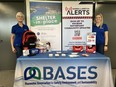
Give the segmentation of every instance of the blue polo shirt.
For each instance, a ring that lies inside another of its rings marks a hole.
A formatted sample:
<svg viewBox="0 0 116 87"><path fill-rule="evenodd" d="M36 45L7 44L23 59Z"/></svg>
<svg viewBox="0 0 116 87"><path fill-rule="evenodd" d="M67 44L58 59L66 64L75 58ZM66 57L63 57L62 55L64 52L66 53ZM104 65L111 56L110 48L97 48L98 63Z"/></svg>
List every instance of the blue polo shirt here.
<svg viewBox="0 0 116 87"><path fill-rule="evenodd" d="M11 33L14 34L15 34L14 45L14 47L18 46L22 46L22 37L24 32L28 30L29 30L28 26L23 24L23 27L20 27L18 24L18 22L16 25L12 26L12 30Z"/></svg>
<svg viewBox="0 0 116 87"><path fill-rule="evenodd" d="M98 27L97 27L94 23L92 32L96 32L96 44L100 44L104 45L105 43L105 33L104 35L105 31L108 31L108 26L105 24L102 25L102 28Z"/></svg>

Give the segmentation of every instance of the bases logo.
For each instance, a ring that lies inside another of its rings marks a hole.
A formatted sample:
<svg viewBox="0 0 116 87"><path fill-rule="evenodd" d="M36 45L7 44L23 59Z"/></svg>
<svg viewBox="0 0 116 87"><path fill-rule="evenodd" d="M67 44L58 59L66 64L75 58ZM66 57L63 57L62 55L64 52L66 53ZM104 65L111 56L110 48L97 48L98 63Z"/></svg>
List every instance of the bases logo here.
<svg viewBox="0 0 116 87"><path fill-rule="evenodd" d="M34 79L39 80L43 79L44 80L60 80L58 79L67 80L75 80L73 79L78 80L82 80L91 79L89 80L94 79L98 78L97 77L97 70L96 72L97 67L95 66L69 66L64 68L61 66L55 67L49 66L45 66L43 67L42 68L40 72L40 69L37 67L27 67L24 72L24 80L28 80L33 78Z"/></svg>
<svg viewBox="0 0 116 87"><path fill-rule="evenodd" d="M24 74L24 79L27 80L31 79L32 78L39 80L41 79L41 72L39 68L35 67L29 67L25 69ZM27 73L29 73L29 76L27 76ZM37 76L36 77L36 75L37 75Z"/></svg>

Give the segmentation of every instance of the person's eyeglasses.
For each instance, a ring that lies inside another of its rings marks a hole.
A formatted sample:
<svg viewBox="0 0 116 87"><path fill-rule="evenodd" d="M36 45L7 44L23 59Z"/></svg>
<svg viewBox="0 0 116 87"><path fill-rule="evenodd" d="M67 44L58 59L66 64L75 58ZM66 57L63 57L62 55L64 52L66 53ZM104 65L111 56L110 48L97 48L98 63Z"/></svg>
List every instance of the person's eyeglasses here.
<svg viewBox="0 0 116 87"><path fill-rule="evenodd" d="M23 18L23 16L16 16L19 17Z"/></svg>

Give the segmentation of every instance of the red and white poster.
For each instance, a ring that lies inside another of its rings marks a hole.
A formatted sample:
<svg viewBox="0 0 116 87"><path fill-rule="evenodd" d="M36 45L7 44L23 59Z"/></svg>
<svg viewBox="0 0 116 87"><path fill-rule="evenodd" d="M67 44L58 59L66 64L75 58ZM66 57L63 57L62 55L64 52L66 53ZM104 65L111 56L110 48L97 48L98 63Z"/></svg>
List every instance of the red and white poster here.
<svg viewBox="0 0 116 87"><path fill-rule="evenodd" d="M86 48L86 52L91 53L96 53L96 33L94 32L89 32L88 34L87 32L87 37Z"/></svg>
<svg viewBox="0 0 116 87"><path fill-rule="evenodd" d="M91 4L78 4L81 2L75 1L63 1L62 4L62 23L63 21L62 28L62 35L63 33L62 37L63 35L62 40L62 44L63 50L72 50L72 47L75 46L79 46L86 45L86 40L87 34L88 32L92 32L92 23L93 9L93 5Z"/></svg>
<svg viewBox="0 0 116 87"><path fill-rule="evenodd" d="M89 32L91 33L87 33L87 40L86 44L89 45L96 45L96 33L94 32Z"/></svg>

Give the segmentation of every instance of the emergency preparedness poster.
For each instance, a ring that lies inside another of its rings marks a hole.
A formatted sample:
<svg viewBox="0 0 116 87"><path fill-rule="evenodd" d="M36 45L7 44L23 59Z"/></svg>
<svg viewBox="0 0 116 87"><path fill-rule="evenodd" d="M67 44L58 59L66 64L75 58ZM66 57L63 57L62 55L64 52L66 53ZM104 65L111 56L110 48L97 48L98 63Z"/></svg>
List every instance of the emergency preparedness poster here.
<svg viewBox="0 0 116 87"><path fill-rule="evenodd" d="M62 27L62 31L63 35L62 42L63 50L72 50L72 46L85 45L86 45L87 33L92 32L92 17L93 13L92 10L93 12L92 4L78 4L81 2L75 1L63 1L62 4L62 23L63 21Z"/></svg>
<svg viewBox="0 0 116 87"><path fill-rule="evenodd" d="M44 46L45 44L49 42L51 45L51 50L61 50L61 8L62 10L61 6L61 2L56 1L52 2L54 1L46 1L30 0L31 1L28 0L26 4L28 5L26 5L27 7L27 18L30 18L28 19L27 20L29 26L30 24L30 29L36 33L38 39L37 44L39 43L40 44Z"/></svg>

